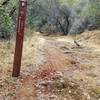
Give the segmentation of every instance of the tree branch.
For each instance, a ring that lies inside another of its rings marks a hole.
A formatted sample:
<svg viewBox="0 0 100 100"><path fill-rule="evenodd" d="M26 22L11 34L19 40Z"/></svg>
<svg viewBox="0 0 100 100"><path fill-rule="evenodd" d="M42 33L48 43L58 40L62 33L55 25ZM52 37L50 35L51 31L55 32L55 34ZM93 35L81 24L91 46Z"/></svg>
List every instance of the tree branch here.
<svg viewBox="0 0 100 100"><path fill-rule="evenodd" d="M7 5L10 0L6 0L1 4L2 6Z"/></svg>

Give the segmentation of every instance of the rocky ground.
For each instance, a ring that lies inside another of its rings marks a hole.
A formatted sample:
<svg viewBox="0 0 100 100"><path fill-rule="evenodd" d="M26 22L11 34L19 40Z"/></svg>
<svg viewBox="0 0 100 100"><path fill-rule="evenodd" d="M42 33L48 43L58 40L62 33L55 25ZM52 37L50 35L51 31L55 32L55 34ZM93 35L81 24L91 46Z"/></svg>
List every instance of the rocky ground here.
<svg viewBox="0 0 100 100"><path fill-rule="evenodd" d="M21 72L21 76L17 78L12 78L11 76L13 61L14 49L14 45L11 41L10 48L9 50L9 44L6 42L0 42L0 77L0 100L100 100L100 49L100 45L94 42L90 42L90 40L86 43L85 39L81 39L79 38L83 36L79 36L76 38L80 46L78 46L74 43L73 38L69 36L67 37L63 36L51 37L46 37L38 35L34 35L36 36L31 37L24 42L23 56L22 63Z"/></svg>

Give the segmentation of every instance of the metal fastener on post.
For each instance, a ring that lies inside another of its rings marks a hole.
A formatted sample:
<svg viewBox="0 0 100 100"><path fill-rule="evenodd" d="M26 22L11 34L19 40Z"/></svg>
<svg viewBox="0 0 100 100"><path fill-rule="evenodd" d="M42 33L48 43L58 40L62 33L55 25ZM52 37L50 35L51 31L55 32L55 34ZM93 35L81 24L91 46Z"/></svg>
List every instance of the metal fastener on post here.
<svg viewBox="0 0 100 100"><path fill-rule="evenodd" d="M25 24L26 14L26 10L27 4L26 0L19 0L20 5L19 3L19 9L18 22L17 27L16 38L15 53L14 58L13 69L12 76L14 77L18 77L20 74L21 63L22 53L23 44L24 34Z"/></svg>

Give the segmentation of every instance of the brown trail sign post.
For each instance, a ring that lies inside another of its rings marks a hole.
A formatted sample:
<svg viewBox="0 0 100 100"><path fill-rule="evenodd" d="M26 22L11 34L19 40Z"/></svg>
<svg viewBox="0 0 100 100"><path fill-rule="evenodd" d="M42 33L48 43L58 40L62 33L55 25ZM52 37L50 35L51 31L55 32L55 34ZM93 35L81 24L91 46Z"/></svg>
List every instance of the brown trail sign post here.
<svg viewBox="0 0 100 100"><path fill-rule="evenodd" d="M18 77L20 74L21 61L22 55L23 42L24 34L25 21L26 15L26 8L27 4L26 0L19 0L20 3L19 8L18 23L17 27L16 40L16 44L15 51L14 60L13 69L12 76L14 77Z"/></svg>

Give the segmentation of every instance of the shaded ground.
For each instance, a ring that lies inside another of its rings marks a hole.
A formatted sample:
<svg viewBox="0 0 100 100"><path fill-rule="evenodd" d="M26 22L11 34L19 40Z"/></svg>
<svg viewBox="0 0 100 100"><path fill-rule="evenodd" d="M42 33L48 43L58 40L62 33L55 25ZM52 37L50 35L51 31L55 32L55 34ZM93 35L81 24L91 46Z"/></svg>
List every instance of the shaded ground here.
<svg viewBox="0 0 100 100"><path fill-rule="evenodd" d="M1 74L0 81L0 100L99 100L100 98L100 66L100 54L99 43L98 46L92 45L90 45L82 40L83 41L79 41L81 47L77 47L72 38L70 37L44 37L36 35L28 40L26 40L24 44L25 44L23 56L22 66L21 75L18 79L12 78L11 79L12 64L14 51L13 43L10 50L9 51L6 44L5 46L5 42L1 42L0 57L2 56L1 60L0 61L0 70Z"/></svg>

